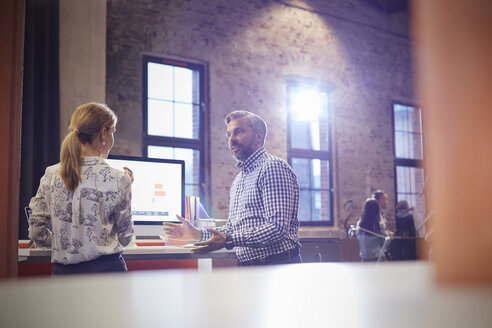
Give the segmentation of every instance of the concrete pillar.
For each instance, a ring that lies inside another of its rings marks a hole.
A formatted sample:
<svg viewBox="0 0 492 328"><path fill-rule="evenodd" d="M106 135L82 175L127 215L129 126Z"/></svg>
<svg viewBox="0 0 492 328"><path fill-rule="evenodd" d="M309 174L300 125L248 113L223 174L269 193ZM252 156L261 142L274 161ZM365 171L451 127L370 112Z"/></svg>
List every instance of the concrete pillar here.
<svg viewBox="0 0 492 328"><path fill-rule="evenodd" d="M492 77L492 2L488 0L418 0L413 3L413 17L418 74L418 86L422 103L427 150L426 161L430 182L430 208L434 210L433 223L435 230L432 236L432 257L436 264L437 281L448 284L492 283L492 99L491 95Z"/></svg>
<svg viewBox="0 0 492 328"><path fill-rule="evenodd" d="M59 2L60 19L59 34L60 68L60 136L62 141L67 132L67 128L70 122L71 114L78 105L92 101L105 103L106 69L106 22L107 2L103 0L64 0Z"/></svg>

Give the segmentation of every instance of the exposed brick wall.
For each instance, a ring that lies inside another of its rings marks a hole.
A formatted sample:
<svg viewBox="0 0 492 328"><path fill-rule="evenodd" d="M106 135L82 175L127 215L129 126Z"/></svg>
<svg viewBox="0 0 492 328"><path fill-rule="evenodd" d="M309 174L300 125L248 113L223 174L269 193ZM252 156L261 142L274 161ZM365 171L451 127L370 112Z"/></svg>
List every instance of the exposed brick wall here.
<svg viewBox="0 0 492 328"><path fill-rule="evenodd" d="M108 0L107 61L107 101L120 117L114 154L140 155L142 127L142 54L150 54L205 63L208 73L206 81L209 102L207 136L209 142L208 157L210 173L206 180L209 188L208 203L212 216L219 218L227 217L229 187L237 171L224 136L225 127L223 120L227 113L236 109L248 109L262 116L270 126L265 148L273 154L286 159L287 149L286 78L295 76L316 80L333 87L330 96L333 113L335 204L336 225L341 226L345 214L342 204L351 198L359 208L372 189L381 188L389 192L391 205L394 201L393 137L392 132L392 100L415 102L411 42L408 33L408 15L404 13L387 15L361 0L337 1L209 0Z"/></svg>

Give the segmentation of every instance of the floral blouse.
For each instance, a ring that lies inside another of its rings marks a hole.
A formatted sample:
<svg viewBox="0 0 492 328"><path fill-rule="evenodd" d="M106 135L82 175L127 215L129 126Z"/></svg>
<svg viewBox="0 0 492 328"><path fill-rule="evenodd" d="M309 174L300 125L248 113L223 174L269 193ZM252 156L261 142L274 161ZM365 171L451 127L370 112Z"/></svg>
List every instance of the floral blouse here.
<svg viewBox="0 0 492 328"><path fill-rule="evenodd" d="M47 168L45 174L42 178L36 196L32 198L29 205L32 210L29 220L29 237L39 246L51 247L51 261L55 263L72 264L89 261L104 255L123 252L123 247L129 244L133 235L133 224L131 212L131 184L130 177L125 173L111 167L101 158L97 157L83 157L80 168L81 180L78 186L74 192L67 190L60 176L60 163ZM52 232L47 226L52 222Z"/></svg>

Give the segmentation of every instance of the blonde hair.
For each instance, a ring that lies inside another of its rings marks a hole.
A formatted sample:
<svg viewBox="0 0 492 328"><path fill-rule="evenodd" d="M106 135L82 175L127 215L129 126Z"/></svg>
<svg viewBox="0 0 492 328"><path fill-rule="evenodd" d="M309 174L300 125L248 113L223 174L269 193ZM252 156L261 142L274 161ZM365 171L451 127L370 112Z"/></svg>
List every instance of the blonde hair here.
<svg viewBox="0 0 492 328"><path fill-rule="evenodd" d="M87 143L92 144L98 134L104 127L108 128L115 127L117 120L116 115L107 105L91 102L79 106L72 115L69 129L71 130L66 136L62 143L60 157L60 175L67 189L73 192L77 187L81 181L80 172L80 167L82 156L82 145Z"/></svg>

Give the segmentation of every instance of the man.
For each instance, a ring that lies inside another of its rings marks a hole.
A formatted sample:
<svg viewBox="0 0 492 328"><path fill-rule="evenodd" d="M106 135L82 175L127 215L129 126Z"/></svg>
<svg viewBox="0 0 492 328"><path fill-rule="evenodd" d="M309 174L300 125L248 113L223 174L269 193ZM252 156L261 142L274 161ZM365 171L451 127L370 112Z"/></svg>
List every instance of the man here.
<svg viewBox="0 0 492 328"><path fill-rule="evenodd" d="M188 221L178 216L182 224L165 223L164 231L172 238L199 240L195 245L200 247L192 249L192 253L206 253L223 248L230 249L235 247L239 265L253 265L295 263L301 262L299 251L298 229L299 223L297 218L299 197L299 190L297 178L291 167L284 161L267 153L263 147L268 128L262 118L248 111L241 110L229 113L225 120L227 128L226 134L231 151L238 162L239 172L231 185L229 216L226 225L215 229L197 229Z"/></svg>

